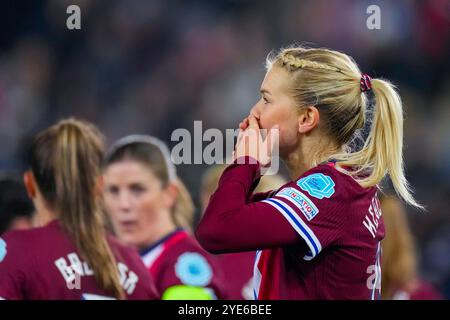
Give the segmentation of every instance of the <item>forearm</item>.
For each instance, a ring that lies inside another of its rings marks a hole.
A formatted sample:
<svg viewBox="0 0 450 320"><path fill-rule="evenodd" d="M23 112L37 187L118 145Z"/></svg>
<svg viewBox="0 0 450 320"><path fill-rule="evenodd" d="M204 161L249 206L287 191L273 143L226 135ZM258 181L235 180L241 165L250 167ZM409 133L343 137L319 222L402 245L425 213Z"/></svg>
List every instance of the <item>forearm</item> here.
<svg viewBox="0 0 450 320"><path fill-rule="evenodd" d="M256 250L290 244L298 240L297 235L281 215L274 211L270 205L258 202L249 202L254 182L260 177L258 164L232 164L223 173L216 191L212 196L204 215L196 231L196 237L206 250L217 253Z"/></svg>

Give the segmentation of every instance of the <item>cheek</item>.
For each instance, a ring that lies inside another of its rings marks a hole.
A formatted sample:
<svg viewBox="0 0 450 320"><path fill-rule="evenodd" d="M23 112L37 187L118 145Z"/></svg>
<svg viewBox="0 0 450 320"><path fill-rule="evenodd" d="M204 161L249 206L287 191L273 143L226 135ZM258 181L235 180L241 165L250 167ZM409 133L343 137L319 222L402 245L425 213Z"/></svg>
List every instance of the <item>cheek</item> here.
<svg viewBox="0 0 450 320"><path fill-rule="evenodd" d="M296 119L297 115L295 111L291 110L287 107L279 107L275 106L272 108L268 109L261 113L260 120L260 127L264 129L270 129L275 125L279 125L280 135L280 147L287 145L292 145L296 143L298 128Z"/></svg>
<svg viewBox="0 0 450 320"><path fill-rule="evenodd" d="M112 197L105 194L104 199L104 204L106 212L112 223L113 223L115 226L118 219L120 209L119 206L118 201Z"/></svg>
<svg viewBox="0 0 450 320"><path fill-rule="evenodd" d="M153 195L148 195L136 201L135 208L136 218L138 219L141 230L148 230L154 225L157 218L158 213L160 210L160 201L157 195L151 194Z"/></svg>

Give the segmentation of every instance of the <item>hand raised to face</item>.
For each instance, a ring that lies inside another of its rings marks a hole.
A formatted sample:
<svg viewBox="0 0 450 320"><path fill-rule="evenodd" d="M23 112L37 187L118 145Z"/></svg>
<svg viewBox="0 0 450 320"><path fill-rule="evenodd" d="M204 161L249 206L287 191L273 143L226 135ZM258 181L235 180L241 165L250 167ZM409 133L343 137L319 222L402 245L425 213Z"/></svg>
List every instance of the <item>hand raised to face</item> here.
<svg viewBox="0 0 450 320"><path fill-rule="evenodd" d="M270 165L272 153L279 136L278 126L275 126L269 130L261 129L255 116L251 115L239 123L240 131L233 156L234 160L244 157L250 157L256 160L264 167L269 166Z"/></svg>

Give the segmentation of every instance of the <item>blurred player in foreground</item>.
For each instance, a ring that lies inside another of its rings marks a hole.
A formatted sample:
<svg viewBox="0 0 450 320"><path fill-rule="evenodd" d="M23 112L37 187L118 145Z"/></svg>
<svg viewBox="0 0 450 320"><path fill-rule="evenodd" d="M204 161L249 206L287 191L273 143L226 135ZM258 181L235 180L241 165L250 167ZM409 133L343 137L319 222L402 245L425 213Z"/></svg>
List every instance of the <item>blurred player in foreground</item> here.
<svg viewBox="0 0 450 320"><path fill-rule="evenodd" d="M386 236L382 243L382 268L383 272L382 277L382 298L388 300L392 299L397 300L433 300L444 299L433 286L420 278L417 268L417 261L413 237L410 230L404 206L397 197L381 195L380 199L386 231Z"/></svg>
<svg viewBox="0 0 450 320"><path fill-rule="evenodd" d="M28 230L7 232L0 241L0 297L4 299L101 299L112 298L151 299L157 297L152 281L139 257L132 249L126 248L110 237L106 236L103 224L101 208L101 167L103 156L103 144L100 133L92 125L71 119L60 122L38 134L33 141L29 156L30 169L24 175L25 184L29 195L35 205L37 222L40 227Z"/></svg>
<svg viewBox="0 0 450 320"><path fill-rule="evenodd" d="M403 128L403 112L400 98L389 82L362 74L353 59L342 53L326 49L312 49L292 46L268 58L266 75L261 86L261 98L251 110L250 115L239 124L241 130L235 150L235 162L225 170L196 231L200 243L210 252L219 253L258 250L254 270L254 298L259 299L378 299L381 295L380 243L384 236L384 227L377 195L377 185L388 172L396 190L405 201L416 207L420 207L410 193L404 174L402 156ZM292 180L274 193L253 194L253 188L260 176L261 167L269 166L275 142L279 142L279 154L288 167ZM367 138L359 150L351 150L353 139L369 124ZM372 90L376 103L370 107L365 94ZM261 134L261 129L270 130L264 140ZM257 149L270 151L263 154Z"/></svg>
<svg viewBox="0 0 450 320"><path fill-rule="evenodd" d="M26 190L22 180L12 175L8 175L0 178L0 236L5 232L9 230L28 229L33 226L33 217L34 211L33 204L29 198L28 198Z"/></svg>
<svg viewBox="0 0 450 320"><path fill-rule="evenodd" d="M255 259L255 252L253 251L235 253L221 254L216 256L220 263L224 272L229 294L229 299L234 300L248 300L253 299L252 289L253 287L253 267ZM209 168L203 175L200 196L201 196L202 212L206 209L210 197L216 189L221 175L226 168L226 165L216 165ZM263 176L254 192L263 192L272 190L278 188L286 183L285 179L278 175Z"/></svg>
<svg viewBox="0 0 450 320"><path fill-rule="evenodd" d="M210 254L204 251L188 231L191 225L194 208L189 194L182 183L177 177L175 167L171 161L168 149L164 143L154 137L138 135L133 135L121 139L114 144L107 156L104 170L105 190L105 204L117 236L125 243L136 247L140 252L145 265L156 282L156 286L163 299L222 299L226 297L222 275L218 265Z"/></svg>

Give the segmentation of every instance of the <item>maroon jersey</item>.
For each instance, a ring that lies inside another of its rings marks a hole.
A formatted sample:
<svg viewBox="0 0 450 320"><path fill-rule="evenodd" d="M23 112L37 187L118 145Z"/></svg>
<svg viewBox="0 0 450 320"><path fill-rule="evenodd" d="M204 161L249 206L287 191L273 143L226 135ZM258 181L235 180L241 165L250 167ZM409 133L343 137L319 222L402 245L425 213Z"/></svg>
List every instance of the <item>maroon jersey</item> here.
<svg viewBox="0 0 450 320"><path fill-rule="evenodd" d="M394 300L444 300L443 296L435 289L433 285L425 281L419 279L413 282L402 288L396 290L392 298Z"/></svg>
<svg viewBox="0 0 450 320"><path fill-rule="evenodd" d="M218 299L226 299L227 295L222 270L214 257L201 248L197 241L184 230L178 229L165 237L150 247L140 253L144 263L155 282L157 291L161 293L163 298L167 289L176 286L189 286L206 288L211 295Z"/></svg>
<svg viewBox="0 0 450 320"><path fill-rule="evenodd" d="M220 254L216 256L221 266L225 276L227 287L228 299L233 300L249 300L253 299L253 268L255 260L255 252L241 252L237 253Z"/></svg>
<svg viewBox="0 0 450 320"><path fill-rule="evenodd" d="M353 178L336 170L332 164L323 164L309 170L296 180L288 183L274 192L252 197L252 190L259 175L259 164L233 164L227 168L220 179L218 188L211 198L204 216L197 229L196 234L201 244L210 251L218 253L251 250L257 250L254 272L254 298L259 299L378 299L380 295L381 280L380 255L380 242L384 236L384 227L379 202L376 195L377 188L362 188Z"/></svg>
<svg viewBox="0 0 450 320"><path fill-rule="evenodd" d="M87 263L83 261L78 251L66 233L62 230L59 221L55 220L43 227L20 231L13 231L5 234L0 241L0 297L4 299L29 299L33 300L44 299L111 299L106 292L97 285L93 272ZM128 299L157 299L158 295L155 290L153 282L141 261L137 252L120 244L113 237L108 237L109 244L117 261L121 284Z"/></svg>

